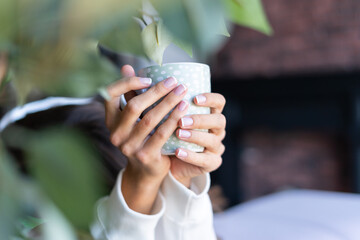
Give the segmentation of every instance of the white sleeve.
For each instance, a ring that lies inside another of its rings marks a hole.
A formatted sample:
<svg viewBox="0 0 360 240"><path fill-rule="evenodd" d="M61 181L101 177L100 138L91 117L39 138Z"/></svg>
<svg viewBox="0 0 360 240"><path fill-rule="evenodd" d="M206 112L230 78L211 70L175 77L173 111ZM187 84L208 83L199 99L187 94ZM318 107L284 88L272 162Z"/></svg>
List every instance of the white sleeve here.
<svg viewBox="0 0 360 240"><path fill-rule="evenodd" d="M159 220L163 215L165 210L165 202L163 196L159 193L155 201L151 215L141 214L130 209L126 203L121 191L121 185L123 173L123 169L119 174L116 184L110 196L102 199L98 202L95 209L96 211L95 215L96 217L95 222L91 227L92 236L96 239L107 240L129 239L127 240L158 240L155 236L155 229L158 224Z"/></svg>
<svg viewBox="0 0 360 240"><path fill-rule="evenodd" d="M156 228L156 240L192 240L197 239L216 240L216 237L213 226L213 214L210 200L207 192L208 192L210 185L210 175L206 174L193 178L191 184L191 190L187 188L173 177L170 172L163 182L161 191L165 199L166 207L164 215L160 220Z"/></svg>

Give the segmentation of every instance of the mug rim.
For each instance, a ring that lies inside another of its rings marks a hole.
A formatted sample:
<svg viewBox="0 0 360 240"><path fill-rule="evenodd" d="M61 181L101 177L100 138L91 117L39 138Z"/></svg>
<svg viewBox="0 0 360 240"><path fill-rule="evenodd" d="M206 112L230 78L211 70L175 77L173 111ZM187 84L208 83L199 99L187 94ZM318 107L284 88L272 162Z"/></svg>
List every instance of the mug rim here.
<svg viewBox="0 0 360 240"><path fill-rule="evenodd" d="M210 66L204 63L190 62L175 62L173 63L165 63L161 65L151 65L140 69L140 70L143 69L154 67L160 67L172 65L199 65L206 66L204 67L210 68Z"/></svg>

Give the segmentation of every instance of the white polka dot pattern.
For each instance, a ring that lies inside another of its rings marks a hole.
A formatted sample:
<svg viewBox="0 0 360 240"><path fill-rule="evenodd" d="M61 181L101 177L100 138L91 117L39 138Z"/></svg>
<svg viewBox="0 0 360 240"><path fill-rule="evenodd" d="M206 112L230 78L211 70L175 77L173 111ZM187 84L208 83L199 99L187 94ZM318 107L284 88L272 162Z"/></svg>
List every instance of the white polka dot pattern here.
<svg viewBox="0 0 360 240"><path fill-rule="evenodd" d="M139 70L139 77L150 77L153 81L153 85L167 78L172 76L177 79L179 84L183 84L187 86L188 92L184 98L186 100L190 103L187 115L200 114L209 114L211 110L207 107L198 107L193 102L193 98L199 94L211 92L210 73L210 67L204 64L194 63L172 63L168 64L165 64L161 66L152 66ZM182 141L177 138L175 134L173 134L163 147L162 154L173 155L176 149L180 147L188 149L195 152L203 152L204 148L195 144ZM167 115L161 122L161 125L168 117ZM198 130L201 131L208 131L206 130ZM156 102L153 107L157 105Z"/></svg>

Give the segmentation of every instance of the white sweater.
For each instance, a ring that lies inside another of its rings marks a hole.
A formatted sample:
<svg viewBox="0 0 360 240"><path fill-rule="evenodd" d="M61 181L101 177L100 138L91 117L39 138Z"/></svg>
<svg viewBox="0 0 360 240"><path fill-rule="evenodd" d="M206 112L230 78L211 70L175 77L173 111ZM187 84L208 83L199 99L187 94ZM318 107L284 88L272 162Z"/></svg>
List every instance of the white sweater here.
<svg viewBox="0 0 360 240"><path fill-rule="evenodd" d="M169 173L165 179L155 202L151 215L147 215L136 212L130 209L127 205L121 192L121 186L123 171L121 171L116 184L110 196L104 198L99 201L96 207L96 219L91 229L92 234L95 239L120 240L124 239L131 240L193 240L197 239L210 240L215 240L216 238L213 227L213 217L210 199L207 193L210 185L210 180L209 173L192 179L190 190L180 183Z"/></svg>

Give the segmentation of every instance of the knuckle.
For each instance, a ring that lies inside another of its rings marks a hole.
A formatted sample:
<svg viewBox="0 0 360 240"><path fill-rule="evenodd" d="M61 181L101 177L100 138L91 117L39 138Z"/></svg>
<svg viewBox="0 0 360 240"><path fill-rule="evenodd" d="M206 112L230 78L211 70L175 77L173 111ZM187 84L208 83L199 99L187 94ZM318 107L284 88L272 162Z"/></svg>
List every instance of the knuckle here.
<svg viewBox="0 0 360 240"><path fill-rule="evenodd" d="M161 96L165 94L167 92L169 92L165 89L166 88L162 86L161 82L156 85L155 86L153 89L153 93L156 95Z"/></svg>
<svg viewBox="0 0 360 240"><path fill-rule="evenodd" d="M120 143L120 137L116 134L112 133L110 136L110 141L114 146L118 146Z"/></svg>
<svg viewBox="0 0 360 240"><path fill-rule="evenodd" d="M132 85L136 85L134 84L139 82L139 78L134 76L132 77L128 77L127 81L125 81L125 83L130 89Z"/></svg>
<svg viewBox="0 0 360 240"><path fill-rule="evenodd" d="M222 128L225 128L226 126L227 121L226 118L223 114L220 114L220 124Z"/></svg>
<svg viewBox="0 0 360 240"><path fill-rule="evenodd" d="M219 135L221 141L224 140L224 139L226 135L226 131L225 130L221 131L221 133Z"/></svg>
<svg viewBox="0 0 360 240"><path fill-rule="evenodd" d="M222 107L224 107L226 104L226 99L223 95L219 94L220 102Z"/></svg>
<svg viewBox="0 0 360 240"><path fill-rule="evenodd" d="M123 143L120 147L120 150L124 155L128 157L131 156L133 151L131 146L127 143L124 144Z"/></svg>
<svg viewBox="0 0 360 240"><path fill-rule="evenodd" d="M166 140L167 136L167 131L163 128L158 128L158 131L157 129L156 133L159 139L163 141L164 140Z"/></svg>
<svg viewBox="0 0 360 240"><path fill-rule="evenodd" d="M141 108L137 102L138 101L132 100L130 100L126 106L125 109L128 113L133 114L137 114L141 113Z"/></svg>
<svg viewBox="0 0 360 240"><path fill-rule="evenodd" d="M222 164L223 161L222 156L221 158L220 156L216 158L215 161L215 169L214 170L219 168Z"/></svg>
<svg viewBox="0 0 360 240"><path fill-rule="evenodd" d="M135 154L137 160L143 164L147 164L149 161L149 154L147 154L147 152L143 150L141 150L137 152L136 155Z"/></svg>
<svg viewBox="0 0 360 240"><path fill-rule="evenodd" d="M226 148L225 148L224 144L222 144L220 145L219 154L222 155L223 155L225 151Z"/></svg>
<svg viewBox="0 0 360 240"><path fill-rule="evenodd" d="M142 119L142 124L146 127L147 127L151 126L152 122L152 117L149 113L145 115Z"/></svg>

